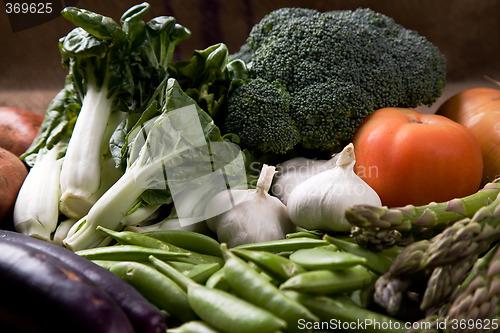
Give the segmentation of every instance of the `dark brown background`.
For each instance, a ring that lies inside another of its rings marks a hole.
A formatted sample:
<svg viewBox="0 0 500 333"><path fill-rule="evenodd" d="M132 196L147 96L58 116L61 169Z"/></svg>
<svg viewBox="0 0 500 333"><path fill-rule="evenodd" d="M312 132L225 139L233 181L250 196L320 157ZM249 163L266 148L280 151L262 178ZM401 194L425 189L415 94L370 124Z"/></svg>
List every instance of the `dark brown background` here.
<svg viewBox="0 0 500 333"><path fill-rule="evenodd" d="M443 99L459 90L478 85L493 86L482 77L487 75L500 80L500 1L496 0L315 0L308 1L301 0L150 0L152 7L146 19L161 15L171 15L192 31L192 37L177 48L176 58L188 57L194 49L200 49L218 42L226 42L231 52L235 52L244 41L252 25L257 22L267 13L279 7L304 7L315 8L322 11L340 9L354 9L358 7L368 7L392 17L400 24L417 31L438 46L448 59L448 86L444 95L433 107L437 107ZM0 104L23 108L42 113L52 98L63 85L65 72L61 67L57 41L73 28L72 24L60 17L32 28L13 33L2 2L0 17ZM98 0L79 0L77 6L110 16L117 20L124 11L140 1Z"/></svg>

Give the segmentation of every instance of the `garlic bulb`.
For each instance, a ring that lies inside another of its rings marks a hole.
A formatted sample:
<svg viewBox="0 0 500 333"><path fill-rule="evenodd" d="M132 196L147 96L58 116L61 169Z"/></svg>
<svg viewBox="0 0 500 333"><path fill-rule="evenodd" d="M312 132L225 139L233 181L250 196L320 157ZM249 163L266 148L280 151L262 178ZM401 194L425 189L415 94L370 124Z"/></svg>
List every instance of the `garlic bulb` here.
<svg viewBox="0 0 500 333"><path fill-rule="evenodd" d="M305 180L313 176L334 166L339 155L335 154L330 160L322 160L310 159L303 157L296 157L286 161L277 166L278 170L272 190L273 195L277 197L286 205L289 196L296 186Z"/></svg>
<svg viewBox="0 0 500 333"><path fill-rule="evenodd" d="M229 190L221 192L214 196L208 204L206 209L207 224L210 229L217 234L218 240L232 247L243 244L281 239L285 238L287 233L295 231L296 228L289 218L286 206L277 198L272 196L268 193L274 176L275 170L274 166L263 165L257 184L255 189L241 190ZM221 212L223 213L215 216L214 212Z"/></svg>
<svg viewBox="0 0 500 333"><path fill-rule="evenodd" d="M291 220L298 226L311 230L340 231L342 232L351 230L351 225L345 217L345 212L348 207L357 204L367 204L377 206L381 206L381 201L377 193L358 176L354 173L353 169L355 162L354 147L352 143L345 147L339 155L335 165L331 168L307 179L296 187L289 196L287 203L287 207Z"/></svg>

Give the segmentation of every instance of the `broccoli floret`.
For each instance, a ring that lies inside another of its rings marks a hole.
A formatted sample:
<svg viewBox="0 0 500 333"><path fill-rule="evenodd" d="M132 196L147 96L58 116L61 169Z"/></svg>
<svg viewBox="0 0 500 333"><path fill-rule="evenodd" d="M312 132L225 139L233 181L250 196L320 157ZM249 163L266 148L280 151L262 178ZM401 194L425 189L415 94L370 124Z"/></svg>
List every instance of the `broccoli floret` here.
<svg viewBox="0 0 500 333"><path fill-rule="evenodd" d="M238 133L240 140L249 146L254 147L263 152L268 152L283 153L291 149L299 143L299 134L290 114L291 109L290 104L290 96L284 87L276 82L272 83L260 78L256 78L248 81L242 81L233 91L228 100L228 112L225 121L225 126L231 128L233 133ZM263 142L262 138L267 138Z"/></svg>
<svg viewBox="0 0 500 333"><path fill-rule="evenodd" d="M374 110L384 107L415 107L423 104L430 105L442 94L446 80L446 59L436 46L415 31L403 27L390 18L370 9L344 10L325 12L302 8L283 8L271 12L252 28L244 48L250 79L230 92L225 129L240 136L244 145L264 151L282 153L299 145L304 148L334 152L339 151L352 137L364 118ZM277 86L288 93L289 103L274 102L262 103L277 92L266 90ZM287 133L285 140L280 137L281 133Z"/></svg>

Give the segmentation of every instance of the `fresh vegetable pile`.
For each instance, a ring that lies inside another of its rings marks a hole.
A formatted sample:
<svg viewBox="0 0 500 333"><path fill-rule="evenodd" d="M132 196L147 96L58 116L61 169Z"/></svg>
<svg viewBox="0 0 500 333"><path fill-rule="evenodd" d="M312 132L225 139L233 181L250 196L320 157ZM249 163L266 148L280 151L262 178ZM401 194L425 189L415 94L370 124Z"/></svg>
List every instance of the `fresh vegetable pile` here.
<svg viewBox="0 0 500 333"><path fill-rule="evenodd" d="M127 10L118 21L74 6L65 8L61 15L78 26L59 40L63 67L68 71L64 87L49 105L43 119L22 122L23 141L2 143L23 151L0 156L0 175L17 180L0 189L7 201L0 213L12 216L15 232L3 230L0 236L2 283L24 295L37 296L28 309L16 298L4 298L3 306L9 315L1 318L2 324L29 329L22 320L28 311L43 330L58 331L54 326L80 322L82 332L188 332L301 332L340 331L371 332L437 332L497 331L500 318L498 272L500 229L500 184L498 180L496 105L498 91L469 91L446 102L437 115L425 115L407 108L435 102L445 86L446 58L422 36L369 9L321 13L305 8L284 8L269 13L254 28L239 52L231 55L223 42L193 52L189 58L174 61L174 48L192 33L169 15L144 20L151 6L144 2ZM35 308L52 306L65 314L60 322L39 315Z"/></svg>

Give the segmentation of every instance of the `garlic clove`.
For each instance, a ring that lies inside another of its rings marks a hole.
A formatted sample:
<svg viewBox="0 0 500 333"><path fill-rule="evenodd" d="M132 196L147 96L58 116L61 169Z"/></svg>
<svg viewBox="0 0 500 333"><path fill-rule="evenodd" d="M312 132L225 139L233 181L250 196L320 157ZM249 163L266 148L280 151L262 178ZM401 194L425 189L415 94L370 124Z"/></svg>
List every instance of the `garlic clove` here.
<svg viewBox="0 0 500 333"><path fill-rule="evenodd" d="M285 238L286 234L296 230L295 225L291 222L286 207L278 198L271 196L268 192L271 185L275 172L275 166L264 165L262 169L255 189L226 191L221 192L212 198L207 206L206 213L206 221L209 228L217 234L217 238L221 242L227 243L229 247L233 247L242 244L264 241L275 240Z"/></svg>
<svg viewBox="0 0 500 333"><path fill-rule="evenodd" d="M324 160L310 159L303 157L296 157L279 164L277 167L277 172L274 183L271 190L274 196L278 198L286 205L290 194L296 186L311 177L334 166L338 158L339 154L334 154L330 160Z"/></svg>
<svg viewBox="0 0 500 333"><path fill-rule="evenodd" d="M340 153L335 166L309 178L295 187L288 198L287 207L291 220L298 226L312 230L318 230L346 232L350 230L352 226L345 217L345 212L348 207L357 204L368 204L376 206L381 206L381 202L377 193L355 174L353 169L355 162L354 147L351 143Z"/></svg>

